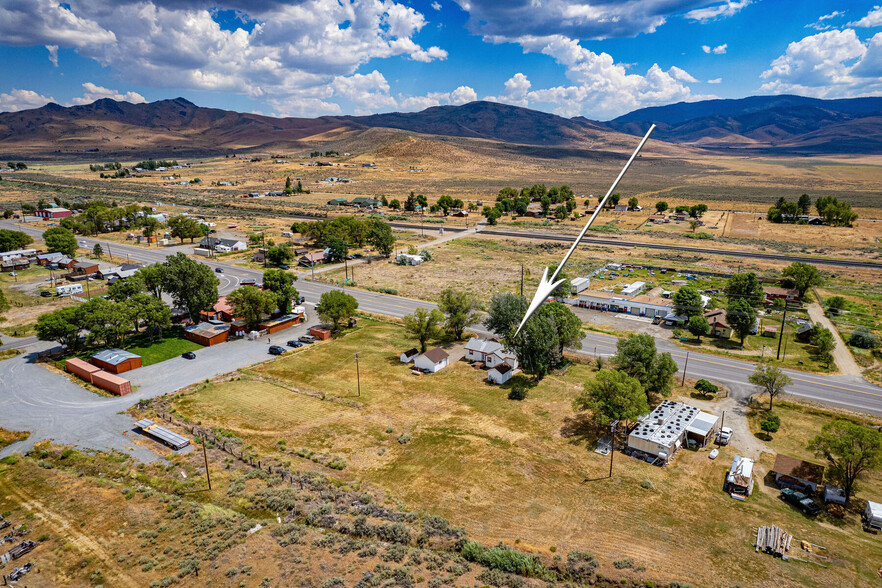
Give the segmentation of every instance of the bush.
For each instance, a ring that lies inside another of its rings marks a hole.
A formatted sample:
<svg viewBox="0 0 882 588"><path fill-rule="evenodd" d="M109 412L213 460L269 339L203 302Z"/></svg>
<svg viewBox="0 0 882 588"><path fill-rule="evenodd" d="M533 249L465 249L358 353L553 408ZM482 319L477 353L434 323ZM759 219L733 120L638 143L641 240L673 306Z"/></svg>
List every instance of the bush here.
<svg viewBox="0 0 882 588"><path fill-rule="evenodd" d="M679 328L674 328L673 330L672 328L672 333L673 337L678 338L682 337L683 331L683 330Z"/></svg>
<svg viewBox="0 0 882 588"><path fill-rule="evenodd" d="M398 438L398 442L401 444L407 444L411 439L411 435L409 434L403 434Z"/></svg>
<svg viewBox="0 0 882 588"><path fill-rule="evenodd" d="M546 569L542 566L537 557L514 550L501 543L495 547L488 549L476 542L470 541L463 546L461 553L466 560L481 564L489 568L530 577L544 577L548 575Z"/></svg>
<svg viewBox="0 0 882 588"><path fill-rule="evenodd" d="M779 429L780 425L780 417L777 415L769 414L764 420L760 422L760 427L768 436L772 433L776 433Z"/></svg>
<svg viewBox="0 0 882 588"><path fill-rule="evenodd" d="M628 558L621 560L617 560L613 562L616 569L627 569L634 568L634 564L632 558Z"/></svg>
<svg viewBox="0 0 882 588"><path fill-rule="evenodd" d="M527 395L527 388L522 382L518 381L518 382L513 383L512 387L508 395L508 399L521 401L525 399Z"/></svg>
<svg viewBox="0 0 882 588"><path fill-rule="evenodd" d="M849 338L848 344L863 349L874 349L879 347L879 337L873 333L866 327L859 327L854 330Z"/></svg>
<svg viewBox="0 0 882 588"><path fill-rule="evenodd" d="M706 395L716 394L718 391L718 386L715 385L704 379L700 379L695 383L695 387L696 391L700 392Z"/></svg>

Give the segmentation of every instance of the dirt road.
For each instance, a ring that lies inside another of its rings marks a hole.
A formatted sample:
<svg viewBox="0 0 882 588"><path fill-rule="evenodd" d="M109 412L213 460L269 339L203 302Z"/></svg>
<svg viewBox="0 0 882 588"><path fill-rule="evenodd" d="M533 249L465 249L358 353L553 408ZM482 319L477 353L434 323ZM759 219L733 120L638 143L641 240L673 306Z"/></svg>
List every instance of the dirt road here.
<svg viewBox="0 0 882 588"><path fill-rule="evenodd" d="M862 370L855 360L833 324L826 316L822 308L818 303L814 302L809 304L807 308L809 316L813 322L822 326L830 330L836 343L836 346L832 353L836 364L843 375L849 375L862 376Z"/></svg>

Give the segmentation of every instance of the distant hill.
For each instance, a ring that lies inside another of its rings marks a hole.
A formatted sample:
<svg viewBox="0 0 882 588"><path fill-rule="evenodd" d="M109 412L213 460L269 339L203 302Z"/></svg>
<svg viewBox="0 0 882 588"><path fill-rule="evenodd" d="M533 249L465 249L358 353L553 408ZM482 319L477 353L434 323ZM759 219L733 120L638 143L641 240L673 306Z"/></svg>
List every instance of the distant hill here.
<svg viewBox="0 0 882 588"><path fill-rule="evenodd" d="M601 124L605 128L639 136L654 122L658 127L654 135L655 139L715 150L744 150L799 154L882 153L882 136L876 132L882 112L882 98L874 97L828 100L789 95L757 96L734 100L711 100L640 109Z"/></svg>
<svg viewBox="0 0 882 588"><path fill-rule="evenodd" d="M497 140L506 142L536 145L555 145L596 140L609 134L607 129L587 119L568 119L552 114L505 104L483 101L478 101L459 106L437 106L413 113L392 113L353 117L339 117L364 126L394 128L420 133Z"/></svg>
<svg viewBox="0 0 882 588"><path fill-rule="evenodd" d="M182 98L139 104L103 99L87 105L65 107L52 103L38 109L0 114L0 155L65 153L70 154L96 149L103 154L142 154L162 150L210 153L255 149L300 150L328 144L346 147L347 142L359 145L360 153L383 148L389 132L458 138L497 149L516 149L523 154L543 152L541 157L562 157L577 152L629 152L635 144L631 135L642 135L652 122L659 126L646 153L687 156L697 149L718 152L788 154L882 153L882 98L823 100L793 96L759 96L736 100L713 100L641 109L607 122L592 121L583 117L567 118L530 109L482 100L459 106L438 106L414 113L390 113L365 116L327 116L315 118L278 118L198 106ZM385 133L368 133L372 129L388 129Z"/></svg>
<svg viewBox="0 0 882 588"><path fill-rule="evenodd" d="M282 141L296 141L318 135L351 132L363 128L356 124L331 117L310 118L279 118L200 107L182 98L139 104L103 99L87 105L65 107L52 103L36 109L0 114L0 151L53 151L70 152L97 149L103 152L142 151L154 148L168 148L211 151L249 148Z"/></svg>

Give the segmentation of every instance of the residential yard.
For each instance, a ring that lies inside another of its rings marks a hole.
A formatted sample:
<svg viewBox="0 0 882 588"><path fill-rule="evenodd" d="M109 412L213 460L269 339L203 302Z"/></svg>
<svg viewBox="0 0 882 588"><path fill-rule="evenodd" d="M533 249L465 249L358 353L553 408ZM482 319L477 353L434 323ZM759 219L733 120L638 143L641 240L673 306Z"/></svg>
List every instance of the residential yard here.
<svg viewBox="0 0 882 588"><path fill-rule="evenodd" d="M573 413L570 402L595 369L592 365L572 364L566 371L549 375L520 402L507 399L508 385L497 387L484 383L485 373L459 361L436 375L413 376L397 355L414 344L396 324L370 324L346 336L265 363L230 380L201 386L172 400L174 411L201 424L221 427L261 454L298 468L318 466L296 454L305 450L339 456L346 464L344 471L333 474L344 481L361 480L383 489L392 503L444 516L487 544L500 541L549 556L553 550L589 549L604 562L631 558L635 566L646 566L646 577L670 580L688 578L697 585L734 584L780 586L833 585L873 585L877 580L878 537L865 534L852 522L841 527L809 520L779 501L776 490L760 484L747 503L734 502L720 490L739 443L723 448L715 461L708 460L706 451L682 451L668 468L659 468L616 454L614 478L608 479L609 458L593 453L595 441L602 433L587 416ZM755 554L751 545L753 527L779 523L797 536L828 547L835 562L826 570ZM360 352L361 397L357 396L354 352ZM774 457L765 454L759 462L764 474ZM689 390L676 390L688 397Z"/></svg>
<svg viewBox="0 0 882 588"><path fill-rule="evenodd" d="M204 347L199 344L184 338L183 328L177 326L164 331L162 339L152 341L141 335L131 338L127 350L141 356L143 366L155 364L178 356L189 351L195 351Z"/></svg>

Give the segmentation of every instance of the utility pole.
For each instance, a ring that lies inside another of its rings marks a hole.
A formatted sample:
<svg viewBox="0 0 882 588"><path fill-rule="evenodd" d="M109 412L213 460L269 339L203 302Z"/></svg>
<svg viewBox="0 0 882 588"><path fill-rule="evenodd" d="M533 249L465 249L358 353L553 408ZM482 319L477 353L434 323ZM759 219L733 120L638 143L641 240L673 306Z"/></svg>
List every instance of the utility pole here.
<svg viewBox="0 0 882 588"><path fill-rule="evenodd" d="M781 328L781 332L779 337L779 341L777 350L776 359L780 359L781 351L781 347L784 335L785 321L787 309L785 305L782 317Z"/></svg>
<svg viewBox="0 0 882 588"><path fill-rule="evenodd" d="M347 257L348 256L344 255L344 277L345 275L344 282L344 290L345 288L346 283L348 283L348 264Z"/></svg>
<svg viewBox="0 0 882 588"><path fill-rule="evenodd" d="M681 386L684 386L685 384L686 373L686 369L688 365L689 351L687 351L686 357L684 365Z"/></svg>
<svg viewBox="0 0 882 588"><path fill-rule="evenodd" d="M360 398L360 383L359 362L359 352L355 352L355 359L357 375L357 385L358 395Z"/></svg>
<svg viewBox="0 0 882 588"><path fill-rule="evenodd" d="M781 356L782 362L786 357L786 351L787 345L787 341L785 338L784 343L784 348L782 354L782 358Z"/></svg>
<svg viewBox="0 0 882 588"><path fill-rule="evenodd" d="M761 362L759 363L763 364L764 360L764 350L766 345L764 344L763 343L761 354Z"/></svg>
<svg viewBox="0 0 882 588"><path fill-rule="evenodd" d="M313 260L311 266L312 274L312 278L314 281L314 262Z"/></svg>
<svg viewBox="0 0 882 588"><path fill-rule="evenodd" d="M264 251L264 266L266 269L267 265L267 253L265 237L265 232L264 230L261 234L262 239L262 243Z"/></svg>
<svg viewBox="0 0 882 588"><path fill-rule="evenodd" d="M206 443L205 436L202 439L202 446L205 465L206 474L208 485L208 489L211 490L211 483L209 470L209 466L207 458Z"/></svg>
<svg viewBox="0 0 882 588"><path fill-rule="evenodd" d="M521 264L521 270L520 291L520 296L523 297L524 279L524 266L525 265Z"/></svg>
<svg viewBox="0 0 882 588"><path fill-rule="evenodd" d="M613 470L613 461L615 449L615 436L618 423L618 420L616 420L611 423L611 432L610 455L610 461L609 478L613 477L612 476Z"/></svg>
<svg viewBox="0 0 882 588"><path fill-rule="evenodd" d="M725 419L725 411L723 411L721 419L721 423L720 434L722 433L722 429L724 425ZM716 442L719 448L720 445L721 447L721 441L719 433L716 438Z"/></svg>

